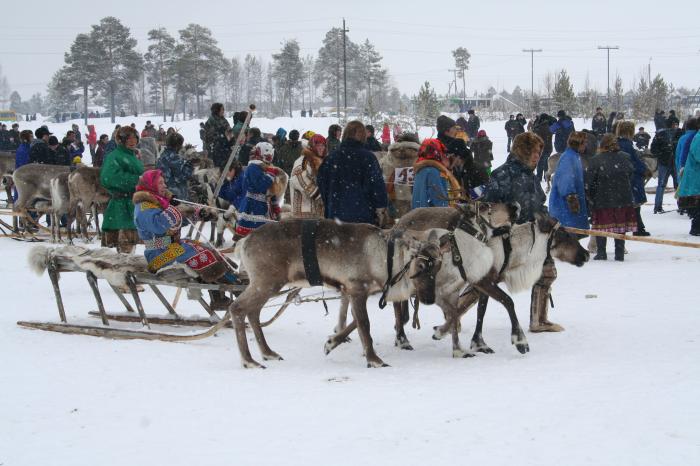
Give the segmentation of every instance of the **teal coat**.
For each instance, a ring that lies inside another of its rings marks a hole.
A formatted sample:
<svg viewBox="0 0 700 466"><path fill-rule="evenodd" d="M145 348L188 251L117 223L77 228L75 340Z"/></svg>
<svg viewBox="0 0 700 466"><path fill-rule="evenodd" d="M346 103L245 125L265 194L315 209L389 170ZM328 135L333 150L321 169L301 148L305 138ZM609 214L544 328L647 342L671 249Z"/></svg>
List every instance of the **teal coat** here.
<svg viewBox="0 0 700 466"><path fill-rule="evenodd" d="M679 197L693 196L700 195L700 137L695 137L692 141L685 166L683 170L682 178L680 182L680 187L678 193Z"/></svg>

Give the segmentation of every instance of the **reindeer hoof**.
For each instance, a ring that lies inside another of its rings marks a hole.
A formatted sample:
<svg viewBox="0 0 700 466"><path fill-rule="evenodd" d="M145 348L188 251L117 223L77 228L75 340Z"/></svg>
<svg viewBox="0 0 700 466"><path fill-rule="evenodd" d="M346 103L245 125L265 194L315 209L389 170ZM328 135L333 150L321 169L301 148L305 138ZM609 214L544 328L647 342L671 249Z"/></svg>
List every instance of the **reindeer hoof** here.
<svg viewBox="0 0 700 466"><path fill-rule="evenodd" d="M404 338L397 338L395 341L395 346L396 346L403 350L408 350L412 351L414 349L407 338L403 337Z"/></svg>
<svg viewBox="0 0 700 466"><path fill-rule="evenodd" d="M432 334L432 339L435 340L440 340L446 335L438 328L440 327L436 326L434 328L433 326L434 332L433 336Z"/></svg>
<svg viewBox="0 0 700 466"><path fill-rule="evenodd" d="M478 344L474 342L473 341L470 347L470 350L474 352L480 352L486 354L494 354L495 352L489 346L484 343L483 342Z"/></svg>
<svg viewBox="0 0 700 466"><path fill-rule="evenodd" d="M377 359L377 360L368 361L367 363L367 367L369 368L373 368L390 367L388 364L384 363L381 359Z"/></svg>
<svg viewBox="0 0 700 466"><path fill-rule="evenodd" d="M525 336L523 332L519 335L512 335L511 340L512 344L516 346L516 349L522 354L529 352L529 345Z"/></svg>
<svg viewBox="0 0 700 466"><path fill-rule="evenodd" d="M266 360L276 360L280 361L284 359L278 354L274 352L270 352L272 353L264 354L263 355L263 359Z"/></svg>
<svg viewBox="0 0 700 466"><path fill-rule="evenodd" d="M452 354L453 358L467 358L476 356L472 353L466 351L461 348L457 348L459 349L453 349L453 350Z"/></svg>
<svg viewBox="0 0 700 466"><path fill-rule="evenodd" d="M251 359L251 360L243 362L243 367L247 369L265 369L267 368L263 365Z"/></svg>

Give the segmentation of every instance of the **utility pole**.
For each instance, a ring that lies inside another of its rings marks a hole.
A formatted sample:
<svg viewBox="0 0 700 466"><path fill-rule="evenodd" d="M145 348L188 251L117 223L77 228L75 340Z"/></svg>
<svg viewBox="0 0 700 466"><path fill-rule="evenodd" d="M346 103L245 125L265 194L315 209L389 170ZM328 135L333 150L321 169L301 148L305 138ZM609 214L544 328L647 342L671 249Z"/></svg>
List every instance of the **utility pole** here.
<svg viewBox="0 0 700 466"><path fill-rule="evenodd" d="M347 67L346 46L346 33L349 32L349 29L346 29L345 19L343 18L343 68L344 92L344 107L345 119L347 119Z"/></svg>
<svg viewBox="0 0 700 466"><path fill-rule="evenodd" d="M651 83L651 63L652 57L649 58L648 71L648 84L650 87Z"/></svg>
<svg viewBox="0 0 700 466"><path fill-rule="evenodd" d="M538 52L542 52L542 49L524 49L521 51L532 54L531 55L531 106L534 99L534 53Z"/></svg>
<svg viewBox="0 0 700 466"><path fill-rule="evenodd" d="M610 75L610 50L618 50L620 46L598 46L597 48L601 50L606 50L607 52L607 95L608 105L610 105L610 79L609 81Z"/></svg>
<svg viewBox="0 0 700 466"><path fill-rule="evenodd" d="M458 97L457 82L457 71L460 71L457 69L450 69L447 71L455 73L454 74L454 81L453 79L454 87L454 93L456 99ZM460 110L461 112L461 107Z"/></svg>

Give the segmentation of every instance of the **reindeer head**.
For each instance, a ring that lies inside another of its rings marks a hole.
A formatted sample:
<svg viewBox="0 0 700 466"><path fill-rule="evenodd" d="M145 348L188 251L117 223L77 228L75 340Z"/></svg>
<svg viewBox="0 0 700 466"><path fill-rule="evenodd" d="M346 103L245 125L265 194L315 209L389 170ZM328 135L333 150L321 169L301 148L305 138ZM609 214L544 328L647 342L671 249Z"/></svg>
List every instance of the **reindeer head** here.
<svg viewBox="0 0 700 466"><path fill-rule="evenodd" d="M433 304L435 300L435 293L436 277L442 265L442 253L450 249L448 244L440 239L448 232L445 230L433 229L422 232L412 231L404 233L399 231L400 237L397 241L397 245L401 243L408 248L412 258L408 272L408 276L412 281L419 301L425 304Z"/></svg>
<svg viewBox="0 0 700 466"><path fill-rule="evenodd" d="M577 236L566 231L559 227L559 222L551 216L543 214L536 214L536 224L539 231L545 234L549 235L549 251L552 257L557 259L580 267L589 260L589 254L587 250L582 247Z"/></svg>

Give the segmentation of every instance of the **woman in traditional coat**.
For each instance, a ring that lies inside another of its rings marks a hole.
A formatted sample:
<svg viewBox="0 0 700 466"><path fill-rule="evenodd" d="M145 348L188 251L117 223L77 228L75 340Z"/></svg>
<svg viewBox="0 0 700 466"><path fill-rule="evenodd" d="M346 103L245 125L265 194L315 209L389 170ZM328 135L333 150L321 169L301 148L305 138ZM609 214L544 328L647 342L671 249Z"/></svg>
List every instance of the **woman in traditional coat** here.
<svg viewBox="0 0 700 466"><path fill-rule="evenodd" d="M315 134L310 141L309 147L303 149L302 154L295 162L291 173L290 184L292 215L296 218L323 218L324 214L323 204L316 180L318 170L326 155L326 140L321 134Z"/></svg>
<svg viewBox="0 0 700 466"><path fill-rule="evenodd" d="M144 170L144 166L134 152L139 140L137 131L128 125L119 129L115 135L117 147L106 156L100 172L100 184L109 191L111 198L104 213L102 246L115 247L119 253L132 253L138 238L133 219L134 206L132 200L138 181Z"/></svg>

